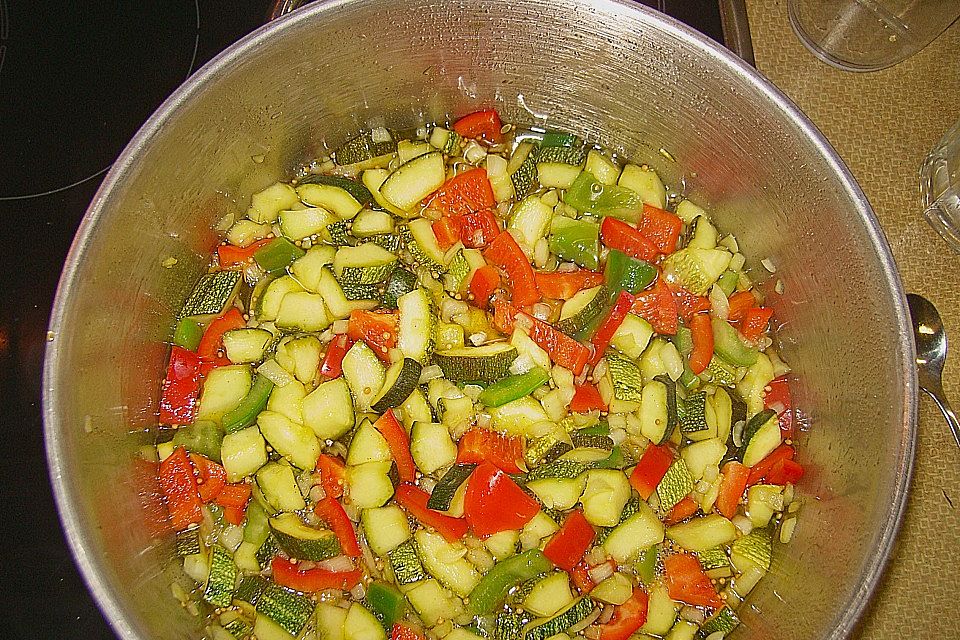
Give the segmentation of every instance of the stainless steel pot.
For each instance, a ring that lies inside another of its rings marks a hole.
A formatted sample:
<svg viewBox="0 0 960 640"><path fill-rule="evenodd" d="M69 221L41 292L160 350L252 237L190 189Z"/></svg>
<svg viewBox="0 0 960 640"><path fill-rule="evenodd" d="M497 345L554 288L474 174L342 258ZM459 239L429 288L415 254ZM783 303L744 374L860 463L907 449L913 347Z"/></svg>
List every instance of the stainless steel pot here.
<svg viewBox="0 0 960 640"><path fill-rule="evenodd" d="M92 203L66 263L53 314L46 362L44 407L50 471L64 527L86 581L121 638L197 638L199 625L169 594L178 572L169 540L149 532L149 486L135 482L134 450L150 440L171 321L216 241L211 225L227 213L244 211L250 194L367 125L412 126L493 104L510 120L574 129L651 165L714 212L721 228L734 233L753 258L768 256L778 269L766 286L781 321L782 352L797 372L796 403L808 417L810 431L801 437L800 456L809 471L800 488L805 503L793 543L776 551L773 569L742 609L741 638L842 638L851 631L880 577L905 506L914 449L916 385L904 298L891 256L869 204L833 150L799 111L757 73L703 36L638 5L610 0L455 0L345 0L314 5L264 27L220 55L176 92L147 123L119 158ZM782 297L772 291L776 278L786 285Z"/></svg>

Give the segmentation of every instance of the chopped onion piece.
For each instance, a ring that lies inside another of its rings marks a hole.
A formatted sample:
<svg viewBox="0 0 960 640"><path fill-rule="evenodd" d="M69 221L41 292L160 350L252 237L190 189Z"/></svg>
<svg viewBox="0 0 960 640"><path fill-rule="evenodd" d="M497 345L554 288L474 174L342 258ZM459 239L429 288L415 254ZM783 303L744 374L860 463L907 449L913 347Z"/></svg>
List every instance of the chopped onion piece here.
<svg viewBox="0 0 960 640"><path fill-rule="evenodd" d="M705 616L703 612L696 608L688 605L683 607L680 612L680 617L690 622L700 624L705 621Z"/></svg>
<svg viewBox="0 0 960 640"><path fill-rule="evenodd" d="M745 426L745 421L741 420L736 422L733 426L732 433L732 437L734 446L738 448L742 446L743 430Z"/></svg>
<svg viewBox="0 0 960 640"><path fill-rule="evenodd" d="M659 351L659 355L670 379L674 381L678 380L683 375L684 367L683 359L676 347L672 342L665 342Z"/></svg>
<svg viewBox="0 0 960 640"><path fill-rule="evenodd" d="M276 360L271 358L267 360L257 368L257 372L265 377L278 387L283 387L293 381L294 377L281 366Z"/></svg>
<svg viewBox="0 0 960 640"><path fill-rule="evenodd" d="M790 518L785 520L781 526L779 537L781 543L789 543L793 536L797 520L796 518Z"/></svg>
<svg viewBox="0 0 960 640"><path fill-rule="evenodd" d="M731 520L736 527L743 535L747 535L752 531L753 527L752 521L747 517L743 515L737 515Z"/></svg>
<svg viewBox="0 0 960 640"><path fill-rule="evenodd" d="M331 329L335 335L344 334L348 333L349 324L349 320L345 319L342 319L332 322Z"/></svg>
<svg viewBox="0 0 960 640"><path fill-rule="evenodd" d="M443 377L443 370L437 365L433 364L425 367L421 370L421 374L419 380L419 384L425 384L431 380L438 379Z"/></svg>
<svg viewBox="0 0 960 640"><path fill-rule="evenodd" d="M594 623L600 615L601 611L600 608L595 608L594 611L578 623L566 630L566 633L571 636L585 629Z"/></svg>
<svg viewBox="0 0 960 640"><path fill-rule="evenodd" d="M729 302L727 296L718 285L714 285L711 289L709 296L709 298L713 315L719 318L726 320L729 316Z"/></svg>
<svg viewBox="0 0 960 640"><path fill-rule="evenodd" d="M776 273L776 267L772 261L768 258L761 259L761 263L766 270L771 273Z"/></svg>
<svg viewBox="0 0 960 640"><path fill-rule="evenodd" d="M610 563L604 562L589 569L588 573L592 581L597 584L613 575L614 569Z"/></svg>
<svg viewBox="0 0 960 640"><path fill-rule="evenodd" d="M469 341L475 346L480 346L485 342L487 338L487 334L483 332L480 332L469 335Z"/></svg>
<svg viewBox="0 0 960 640"><path fill-rule="evenodd" d="M353 570L353 562L347 555L340 555L322 561L317 563L318 567L334 572L343 572Z"/></svg>

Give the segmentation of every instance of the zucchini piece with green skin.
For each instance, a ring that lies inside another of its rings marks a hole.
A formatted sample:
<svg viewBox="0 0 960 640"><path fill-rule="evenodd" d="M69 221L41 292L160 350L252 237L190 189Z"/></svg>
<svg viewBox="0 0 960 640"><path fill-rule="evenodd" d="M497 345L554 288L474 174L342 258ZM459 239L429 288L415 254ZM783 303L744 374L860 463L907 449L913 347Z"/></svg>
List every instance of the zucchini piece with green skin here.
<svg viewBox="0 0 960 640"><path fill-rule="evenodd" d="M450 620L455 618L463 612L462 604L445 589L434 579L428 579L420 582L406 592L406 596L424 624L430 627L435 626L443 620Z"/></svg>
<svg viewBox="0 0 960 640"><path fill-rule="evenodd" d="M401 235L394 232L387 234L379 234L373 235L357 240L357 244L361 244L370 243L379 246L389 252L396 254L400 251L403 245L403 241Z"/></svg>
<svg viewBox="0 0 960 640"><path fill-rule="evenodd" d="M659 501L659 508L661 513L667 513L671 509L693 490L695 483L683 458L679 458L672 463L658 485L656 490Z"/></svg>
<svg viewBox="0 0 960 640"><path fill-rule="evenodd" d="M375 284L385 281L393 270L397 261L397 257L376 244L370 243L366 243L353 247L342 247L338 250L333 262L333 269L338 281L344 284Z"/></svg>
<svg viewBox="0 0 960 640"><path fill-rule="evenodd" d="M434 510L445 511L449 509L454 496L459 488L469 477L477 465L475 464L453 464L439 480L433 490L427 503L427 507Z"/></svg>
<svg viewBox="0 0 960 640"><path fill-rule="evenodd" d="M449 292L465 292L474 272L472 265L466 256L462 248L454 253L453 257L450 261L444 279L445 289Z"/></svg>
<svg viewBox="0 0 960 640"><path fill-rule="evenodd" d="M271 223L275 222L280 211L290 209L299 204L299 200L293 187L285 183L277 182L251 196L251 206L247 212L247 216L256 223Z"/></svg>
<svg viewBox="0 0 960 640"><path fill-rule="evenodd" d="M416 289L418 283L418 279L416 275L410 271L398 265L391 273L385 282L384 289L381 299L381 305L386 308L395 309L398 307L398 301L400 297Z"/></svg>
<svg viewBox="0 0 960 640"><path fill-rule="evenodd" d="M216 462L221 463L221 448L224 437L224 431L215 422L201 420L189 425L182 425L177 429L172 441L174 447L183 446L187 451L200 454Z"/></svg>
<svg viewBox="0 0 960 640"><path fill-rule="evenodd" d="M623 356L614 350L606 350L605 357L607 365L607 376L612 387L613 399L625 403L630 403L634 407L641 401L643 386L642 381L643 377L639 367L634 361Z"/></svg>
<svg viewBox="0 0 960 640"><path fill-rule="evenodd" d="M740 452L741 460L745 466L752 467L762 460L781 444L782 437L776 412L770 409L766 409L752 417L743 430L743 442Z"/></svg>
<svg viewBox="0 0 960 640"><path fill-rule="evenodd" d="M354 399L354 405L357 411L362 412L368 411L372 400L381 390L385 376L385 369L371 348L363 340L358 340L352 346L344 357L342 364L343 375L347 382Z"/></svg>
<svg viewBox="0 0 960 640"><path fill-rule="evenodd" d="M594 469L587 472L586 477L586 484L580 500L583 507L583 515L589 523L595 526L613 526L618 523L624 506L630 498L631 488L628 479L622 471L615 469Z"/></svg>
<svg viewBox="0 0 960 640"><path fill-rule="evenodd" d="M298 196L302 202L312 206L321 208L332 213L341 220L353 219L361 210L363 205L354 198L348 190L333 185L312 183L303 184L296 189Z"/></svg>
<svg viewBox="0 0 960 640"><path fill-rule="evenodd" d="M427 362L434 348L433 335L434 325L436 321L430 298L425 289L419 287L403 295L398 298L399 320L397 346L405 357L421 363Z"/></svg>
<svg viewBox="0 0 960 640"><path fill-rule="evenodd" d="M313 207L301 209L282 211L279 217L280 230L284 237L292 241L299 241L323 233L329 225L336 223L340 219L324 209Z"/></svg>
<svg viewBox="0 0 960 640"><path fill-rule="evenodd" d="M283 273L291 263L305 255L305 251L285 238L278 237L258 249L253 256L256 263L266 272L271 275Z"/></svg>
<svg viewBox="0 0 960 640"><path fill-rule="evenodd" d="M429 422L418 422L413 425L411 433L411 454L417 466L423 473L430 474L454 462L457 455L457 447L451 438L447 428L444 424Z"/></svg>
<svg viewBox="0 0 960 640"><path fill-rule="evenodd" d="M346 191L359 203L363 206L369 206L373 201L373 197L369 190L360 182L338 175L306 174L298 179L297 182L302 185L309 184L314 184L327 185L340 188Z"/></svg>
<svg viewBox="0 0 960 640"><path fill-rule="evenodd" d="M442 369L446 378L456 382L492 382L498 380L508 374L510 366L518 354L517 349L507 343L490 343L479 347L466 347L435 352L434 360Z"/></svg>
<svg viewBox="0 0 960 640"><path fill-rule="evenodd" d="M544 203L539 196L533 195L523 199L512 208L512 213L507 227L517 232L519 241L524 245L532 249L539 239L545 237L550 229L551 222L554 215L554 208Z"/></svg>
<svg viewBox="0 0 960 640"><path fill-rule="evenodd" d="M591 149L587 155L584 171L588 172L601 183L605 185L612 185L616 183L621 171L620 167L611 159L598 149Z"/></svg>
<svg viewBox="0 0 960 640"><path fill-rule="evenodd" d="M442 153L438 152L432 152L417 157L401 165L386 178L379 190L381 194L386 200L399 209L406 211L411 211L427 196L440 187L446 181L446 169Z"/></svg>
<svg viewBox="0 0 960 640"><path fill-rule="evenodd" d="M654 333L652 326L645 320L629 312L611 340L611 346L633 360L638 360L649 343Z"/></svg>
<svg viewBox="0 0 960 640"><path fill-rule="evenodd" d="M377 413L385 413L388 409L399 406L405 401L417 386L422 369L421 364L412 358L405 358L393 364L386 372L384 382L380 392L371 403L371 408Z"/></svg>
<svg viewBox="0 0 960 640"><path fill-rule="evenodd" d="M315 609L315 604L311 598L289 589L268 581L259 597L255 607L257 612L268 618L292 635L297 636L307 624Z"/></svg>
<svg viewBox="0 0 960 640"><path fill-rule="evenodd" d="M310 428L294 422L282 414L270 411L262 411L257 418L258 427L266 440L277 453L301 469L311 469L315 467L321 451L321 446L314 433Z"/></svg>
<svg viewBox="0 0 960 640"><path fill-rule="evenodd" d="M595 599L609 604L620 605L627 601L632 595L634 586L630 579L620 572L617 572L602 581L590 591L590 596Z"/></svg>
<svg viewBox="0 0 960 640"><path fill-rule="evenodd" d="M617 184L633 191L641 196L643 202L662 209L666 208L666 190L658 174L651 168L628 163L620 174Z"/></svg>
<svg viewBox="0 0 960 640"><path fill-rule="evenodd" d="M469 594L469 612L475 615L483 615L491 613L501 606L506 598L509 590L522 581L530 579L551 569L553 565L543 554L539 549L532 549L497 563L488 571L484 575Z"/></svg>
<svg viewBox="0 0 960 640"><path fill-rule="evenodd" d="M338 319L347 319L352 311L363 309L369 310L376 307L376 300L368 299L354 300L347 296L346 289L351 286L360 287L365 285L352 285L342 284L336 279L329 267L323 267L319 275L317 291L322 297L331 317Z"/></svg>
<svg viewBox="0 0 960 640"><path fill-rule="evenodd" d="M200 320L211 319L223 313L232 303L238 291L242 276L240 271L218 271L203 275L198 281L182 306L178 319L190 317Z"/></svg>
<svg viewBox="0 0 960 640"><path fill-rule="evenodd" d="M388 443L385 438L373 425L369 420L363 419L351 440L347 453L346 464L352 466L373 462L387 462L393 459Z"/></svg>
<svg viewBox="0 0 960 640"><path fill-rule="evenodd" d="M235 600L247 603L255 607L263 594L271 583L269 579L261 575L243 576L233 595Z"/></svg>
<svg viewBox="0 0 960 640"><path fill-rule="evenodd" d="M236 407L222 416L222 423L224 432L231 433L247 428L256 422L258 416L267 404L274 387L274 383L264 376L258 374L254 379L253 383L248 392Z"/></svg>
<svg viewBox="0 0 960 640"><path fill-rule="evenodd" d="M336 248L324 245L317 245L310 248L303 257L296 260L290 267L290 273L304 288L314 293L320 293L320 278L324 267L329 267L332 263L336 253Z"/></svg>
<svg viewBox="0 0 960 640"><path fill-rule="evenodd" d="M248 393L252 385L252 375L250 367L246 365L232 365L213 368L204 380L196 419L222 421L223 416L238 406Z"/></svg>
<svg viewBox="0 0 960 640"><path fill-rule="evenodd" d="M341 551L339 540L333 531L313 528L303 523L298 516L292 513L285 513L269 519L269 526L278 544L289 557L303 560L320 561L340 555Z"/></svg>
<svg viewBox="0 0 960 640"><path fill-rule="evenodd" d="M202 549L199 526L193 527L176 533L175 549L178 556L183 557L201 553Z"/></svg>
<svg viewBox="0 0 960 640"><path fill-rule="evenodd" d="M359 508L364 509L374 508L383 506L393 495L395 486L390 474L392 467L392 462L369 462L353 466L346 466L346 482L352 504Z"/></svg>
<svg viewBox="0 0 960 640"><path fill-rule="evenodd" d="M256 472L268 462L266 443L260 431L256 427L252 426L223 436L220 454L221 462L226 474L228 482L237 482Z"/></svg>
<svg viewBox="0 0 960 640"><path fill-rule="evenodd" d="M397 145L396 134L388 129L379 128L374 131L364 131L343 144L334 151L333 156L337 164L343 166L361 164L369 164L373 161L396 153Z"/></svg>
<svg viewBox="0 0 960 640"><path fill-rule="evenodd" d="M511 375L494 382L483 390L477 400L488 407L499 407L509 402L530 394L550 380L549 371L537 366L524 373L515 375Z"/></svg>
<svg viewBox="0 0 960 640"><path fill-rule="evenodd" d="M770 530L766 528L755 528L748 534L739 538L732 543L730 550L730 561L738 572L744 572L751 566L755 566L766 572L770 570L772 551L772 536Z"/></svg>
<svg viewBox="0 0 960 640"><path fill-rule="evenodd" d="M533 616L525 611L520 613L512 611L502 611L496 615L492 636L493 640L522 640L523 627L532 620Z"/></svg>
<svg viewBox="0 0 960 640"><path fill-rule="evenodd" d="M640 414L640 429L642 434L653 442L658 445L668 440L672 434L677 424L677 409L676 384L666 376L658 376L643 387Z"/></svg>
<svg viewBox="0 0 960 640"><path fill-rule="evenodd" d="M569 605L566 609L546 620L535 620L528 623L523 627L522 640L544 640L563 632L582 621L591 614L594 608L594 601L588 596L583 596Z"/></svg>
<svg viewBox="0 0 960 640"><path fill-rule="evenodd" d="M430 145L448 155L459 155L460 148L462 144L462 139L460 135L455 132L442 127L437 126L432 129L429 140Z"/></svg>
<svg viewBox="0 0 960 640"><path fill-rule="evenodd" d="M637 559L643 551L664 540L664 527L657 515L644 501L638 501L637 506L638 511L616 526L607 536L602 545L606 552L620 564Z"/></svg>
<svg viewBox="0 0 960 640"><path fill-rule="evenodd" d="M350 303L362 302L364 308L375 308L382 294L382 284L343 284L341 288L345 299Z"/></svg>
<svg viewBox="0 0 960 640"><path fill-rule="evenodd" d="M416 547L412 539L408 539L386 553L396 580L399 585L405 585L425 580L429 578L417 554Z"/></svg>
<svg viewBox="0 0 960 640"><path fill-rule="evenodd" d="M710 578L729 577L732 573L730 565L730 560L723 546L718 546L697 553L696 555L704 571Z"/></svg>
<svg viewBox="0 0 960 640"><path fill-rule="evenodd" d="M462 597L467 597L480 582L481 576L474 566L463 557L457 554L456 550L460 543L449 543L438 534L421 529L414 534L419 558L425 569L444 585Z"/></svg>
<svg viewBox="0 0 960 640"><path fill-rule="evenodd" d="M739 619L734 611L728 607L724 606L716 614L705 621L697 632L696 640L704 640L711 635L715 633L720 632L726 635L733 631L740 623Z"/></svg>
<svg viewBox="0 0 960 640"><path fill-rule="evenodd" d="M299 330L305 332L318 332L327 328L332 321L322 297L318 295L304 291L286 293L281 300L275 320L276 326L286 330Z"/></svg>
<svg viewBox="0 0 960 640"><path fill-rule="evenodd" d="M399 234L406 249L409 253L412 263L428 269L435 274L440 274L446 272L445 253L439 246L429 221L422 218L413 219L409 224L400 227Z"/></svg>
<svg viewBox="0 0 960 640"><path fill-rule="evenodd" d="M647 618L640 630L646 633L662 636L668 633L673 626L680 608L679 604L670 598L667 587L662 582L654 584L649 590L649 596L647 614Z"/></svg>
<svg viewBox="0 0 960 640"><path fill-rule="evenodd" d="M325 440L334 440L341 437L351 429L355 423L353 401L347 381L343 378L336 378L320 385L302 400L301 409L304 425L310 428L318 438Z"/></svg>
<svg viewBox="0 0 960 640"><path fill-rule="evenodd" d="M319 602L315 613L317 629L317 636L319 640L345 640L344 629L347 613L347 609L342 608L330 602Z"/></svg>
<svg viewBox="0 0 960 640"><path fill-rule="evenodd" d="M527 473L524 477L524 482L529 483L537 480L546 479L575 479L588 470L588 465L578 461L566 460L560 459L538 466Z"/></svg>
<svg viewBox="0 0 960 640"><path fill-rule="evenodd" d="M688 247L676 252L667 257L662 266L663 270L663 276L669 281L678 282L686 289L696 295L706 295L710 288L728 268L732 255L724 249L704 249Z"/></svg>
<svg viewBox="0 0 960 640"><path fill-rule="evenodd" d="M361 515L361 521L365 537L373 552L379 556L384 556L411 538L412 536L407 518L403 511L395 504L382 507L364 510Z"/></svg>
<svg viewBox="0 0 960 640"><path fill-rule="evenodd" d="M203 599L214 606L227 607L231 604L238 574L237 568L229 552L217 543L211 550L210 569L203 590Z"/></svg>
<svg viewBox="0 0 960 640"><path fill-rule="evenodd" d="M259 469L256 475L257 484L269 506L278 511L290 512L302 510L306 505L295 478L292 467L284 462L279 463L269 463Z"/></svg>
<svg viewBox="0 0 960 640"><path fill-rule="evenodd" d="M517 145L509 159L506 171L509 176L517 198L522 199L529 191L537 174L535 158L535 147L533 142L525 141Z"/></svg>
<svg viewBox="0 0 960 640"><path fill-rule="evenodd" d="M338 220L329 224L320 231L320 236L325 243L338 247L349 246L355 246L358 242L350 233L350 223L346 220Z"/></svg>
<svg viewBox="0 0 960 640"><path fill-rule="evenodd" d="M236 640L242 640L250 636L253 630L254 626L251 621L241 616L235 612L224 612L219 618L222 628ZM237 614L237 617L230 619L225 619L228 614Z"/></svg>
<svg viewBox="0 0 960 640"><path fill-rule="evenodd" d="M717 514L711 514L703 516L696 517L688 521L666 528L666 536L688 551L697 552L705 551L714 547L727 544L736 539L738 531L731 521Z"/></svg>
<svg viewBox="0 0 960 640"><path fill-rule="evenodd" d="M507 432L512 435L530 436L533 426L550 420L540 403L531 396L524 396L495 408L491 408L492 426L494 430Z"/></svg>
<svg viewBox="0 0 960 640"><path fill-rule="evenodd" d="M539 502L548 509L564 511L573 508L581 498L586 484L586 475L571 479L555 478L546 478L527 482L526 487L535 494Z"/></svg>
<svg viewBox="0 0 960 640"><path fill-rule="evenodd" d="M723 319L712 316L711 321L714 337L714 351L726 361L734 365L743 366L750 366L757 362L758 356L758 350L755 346L748 344L741 338L737 329Z"/></svg>
<svg viewBox="0 0 960 640"><path fill-rule="evenodd" d="M697 439L698 436L710 431L706 418L706 412L707 394L702 391L690 394L681 402L678 402L678 416L680 429L683 435L692 439Z"/></svg>
<svg viewBox="0 0 960 640"><path fill-rule="evenodd" d="M736 384L737 378L737 370L735 366L726 361L721 357L716 354L714 354L705 370L700 374L700 378L706 382L711 382L716 385L726 387L732 387Z"/></svg>
<svg viewBox="0 0 960 640"><path fill-rule="evenodd" d="M360 239L364 239L380 235L392 235L395 231L393 218L388 212L365 209L360 211L354 219L351 226L351 234Z"/></svg>
<svg viewBox="0 0 960 640"><path fill-rule="evenodd" d="M268 282L261 295L257 297L256 308L257 319L262 322L275 320L279 312L283 298L292 293L305 291L304 287L291 276L281 276L272 280L264 279L263 282Z"/></svg>
<svg viewBox="0 0 960 640"><path fill-rule="evenodd" d="M609 295L604 285L599 285L579 292L563 303L559 320L556 327L563 332L575 337L586 331L603 313L609 299Z"/></svg>
<svg viewBox="0 0 960 640"><path fill-rule="evenodd" d="M352 602L348 610L344 625L344 640L386 640L386 633L380 620L369 610L358 602Z"/></svg>

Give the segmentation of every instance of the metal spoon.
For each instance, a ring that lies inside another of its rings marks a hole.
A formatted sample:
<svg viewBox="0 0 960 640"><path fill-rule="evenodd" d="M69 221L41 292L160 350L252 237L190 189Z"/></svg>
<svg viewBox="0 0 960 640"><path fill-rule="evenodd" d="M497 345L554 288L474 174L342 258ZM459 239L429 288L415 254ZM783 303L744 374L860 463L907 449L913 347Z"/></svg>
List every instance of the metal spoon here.
<svg viewBox="0 0 960 640"><path fill-rule="evenodd" d="M919 385L935 402L943 414L959 447L960 447L960 422L943 393L942 384L942 374L947 352L947 339L941 318L937 310L931 302L917 294L907 294L908 305L912 320L917 352L916 360Z"/></svg>

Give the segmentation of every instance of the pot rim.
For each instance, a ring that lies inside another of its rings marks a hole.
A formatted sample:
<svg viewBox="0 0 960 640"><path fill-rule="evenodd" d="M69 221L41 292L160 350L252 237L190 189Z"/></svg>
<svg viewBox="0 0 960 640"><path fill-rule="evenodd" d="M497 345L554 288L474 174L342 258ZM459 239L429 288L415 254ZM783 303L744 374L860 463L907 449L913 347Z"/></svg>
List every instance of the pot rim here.
<svg viewBox="0 0 960 640"><path fill-rule="evenodd" d="M98 557L92 554L84 535L84 524L77 506L77 493L63 472L68 457L60 433L63 428L58 412L59 396L55 383L60 360L57 328L62 324L79 265L101 219L107 199L167 120L175 116L180 106L191 99L220 74L236 67L259 48L268 45L278 31L317 19L321 15L362 0L322 0L263 25L223 50L179 86L155 111L132 138L107 173L85 213L66 258L52 308L43 370L42 403L45 448L51 485L66 540L87 587L113 630L120 638L142 638L125 609L124 600L101 575ZM899 330L899 366L905 385L899 447L892 501L886 511L884 524L877 534L877 552L866 561L860 588L853 593L828 638L834 640L845 638L855 629L887 566L906 508L916 451L918 394L914 344L905 295L890 248L866 196L831 144L807 117L784 93L739 57L705 35L671 17L629 0L591 0L591 4L613 11L632 14L648 26L659 29L695 47L703 55L748 81L775 108L808 138L836 176L864 222L869 240L880 259L888 289L893 295Z"/></svg>

